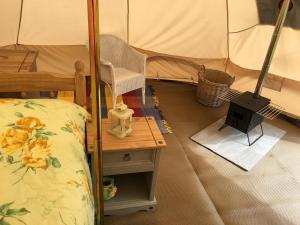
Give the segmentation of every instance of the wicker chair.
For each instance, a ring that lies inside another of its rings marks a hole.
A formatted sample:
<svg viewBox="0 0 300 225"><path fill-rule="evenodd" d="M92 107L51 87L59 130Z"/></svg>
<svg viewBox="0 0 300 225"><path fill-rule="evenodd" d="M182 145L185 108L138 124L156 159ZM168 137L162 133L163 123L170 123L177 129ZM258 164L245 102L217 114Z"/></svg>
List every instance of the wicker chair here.
<svg viewBox="0 0 300 225"><path fill-rule="evenodd" d="M113 108L115 108L117 96L121 95L128 92L138 89L142 89L142 101L145 105L145 77L146 59L146 55L140 53L128 45L122 40L112 35L102 34L104 35L100 35L100 44L101 48L100 53L101 76L101 80L108 84L111 90L112 96L112 100Z"/></svg>

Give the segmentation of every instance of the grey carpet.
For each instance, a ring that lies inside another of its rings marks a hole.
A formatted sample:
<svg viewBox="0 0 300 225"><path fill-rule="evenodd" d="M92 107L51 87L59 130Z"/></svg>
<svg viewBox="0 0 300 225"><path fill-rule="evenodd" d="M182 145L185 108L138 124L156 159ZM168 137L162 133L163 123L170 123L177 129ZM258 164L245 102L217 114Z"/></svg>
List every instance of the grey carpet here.
<svg viewBox="0 0 300 225"><path fill-rule="evenodd" d="M225 115L227 111L227 105L216 109L204 107L197 103L195 98L196 86L173 82L146 81L152 85L160 101L160 108L175 133L166 136L168 146L163 153L158 181L157 196L159 207L155 213L140 213L119 217L107 217L105 221L107 225L198 225L206 224L210 225L219 224L234 225L296 225L300 224L300 133L300 129L284 121L276 120L270 123L287 131L287 133L266 157L261 160L254 169L249 172L245 172L230 163L204 148L199 152L199 145L193 142L189 137Z"/></svg>

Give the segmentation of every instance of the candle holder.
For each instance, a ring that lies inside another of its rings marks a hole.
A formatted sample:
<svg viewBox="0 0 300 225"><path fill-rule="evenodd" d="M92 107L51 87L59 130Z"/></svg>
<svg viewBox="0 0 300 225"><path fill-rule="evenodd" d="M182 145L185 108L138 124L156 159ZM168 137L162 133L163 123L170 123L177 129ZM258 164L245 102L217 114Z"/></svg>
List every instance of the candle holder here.
<svg viewBox="0 0 300 225"><path fill-rule="evenodd" d="M120 103L116 105L115 109L111 109L109 112L108 116L111 122L110 129L107 131L111 134L117 137L122 139L129 135L132 131L132 116L134 112L133 110L128 108L127 105L123 104L124 103Z"/></svg>

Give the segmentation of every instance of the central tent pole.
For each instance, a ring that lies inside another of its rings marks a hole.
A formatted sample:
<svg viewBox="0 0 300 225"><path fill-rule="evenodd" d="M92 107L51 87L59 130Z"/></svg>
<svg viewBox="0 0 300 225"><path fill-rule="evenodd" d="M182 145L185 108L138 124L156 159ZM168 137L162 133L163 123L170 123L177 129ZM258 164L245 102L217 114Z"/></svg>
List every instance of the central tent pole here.
<svg viewBox="0 0 300 225"><path fill-rule="evenodd" d="M257 83L254 95L255 98L259 98L265 78L268 72L274 55L276 48L284 23L288 10L290 2L290 0L284 0L284 2L277 20L275 27L270 44L267 53L261 72Z"/></svg>
<svg viewBox="0 0 300 225"><path fill-rule="evenodd" d="M130 42L129 37L129 30L130 32L129 28L130 30L129 25L129 21L130 17L129 19L130 13L130 2L131 1L127 0L127 43L129 46L129 40Z"/></svg>
<svg viewBox="0 0 300 225"><path fill-rule="evenodd" d="M104 210L103 191L102 170L103 172L102 163L102 158L101 135L101 118L100 95L100 56L99 33L99 5L98 0L87 0L88 6L88 16L89 38L90 69L91 77L92 104L92 112L94 140L94 154L95 178L96 182L95 189L96 187L95 194L96 218L96 225L104 225Z"/></svg>

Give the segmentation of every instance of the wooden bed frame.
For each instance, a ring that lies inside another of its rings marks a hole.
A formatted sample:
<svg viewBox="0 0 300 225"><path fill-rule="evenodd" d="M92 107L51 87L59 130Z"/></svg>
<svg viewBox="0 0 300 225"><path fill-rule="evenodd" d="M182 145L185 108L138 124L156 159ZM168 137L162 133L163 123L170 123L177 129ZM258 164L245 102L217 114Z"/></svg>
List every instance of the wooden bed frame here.
<svg viewBox="0 0 300 225"><path fill-rule="evenodd" d="M0 72L0 92L42 92L65 91L74 91L74 102L84 108L87 108L86 101L86 78L84 66L84 63L80 61L76 61L74 65L75 69L75 74L64 75L55 73L45 72ZM86 154L91 154L89 148L93 149L94 143L94 132L91 119L86 122ZM49 98L52 98L51 93Z"/></svg>
<svg viewBox="0 0 300 225"><path fill-rule="evenodd" d="M83 107L86 107L86 82L83 62L79 61L76 61L75 66L75 75L65 75L47 72L18 72L14 73L10 72L0 72L0 92L24 92L57 91L74 91L75 95L75 103Z"/></svg>
<svg viewBox="0 0 300 225"><path fill-rule="evenodd" d="M35 91L33 92L48 91L73 91L75 96L74 99L76 104L86 108L86 77L84 69L84 63L80 61L76 61L75 65L75 75L65 75L47 72L0 72L0 92L28 92ZM86 147L87 153L91 153L90 149L93 149L94 141L92 121L87 121L86 126Z"/></svg>

